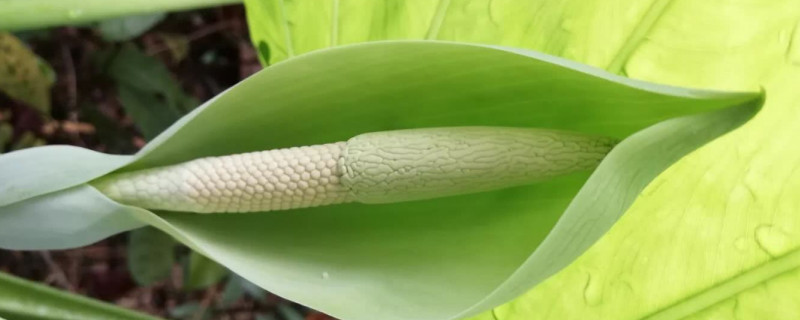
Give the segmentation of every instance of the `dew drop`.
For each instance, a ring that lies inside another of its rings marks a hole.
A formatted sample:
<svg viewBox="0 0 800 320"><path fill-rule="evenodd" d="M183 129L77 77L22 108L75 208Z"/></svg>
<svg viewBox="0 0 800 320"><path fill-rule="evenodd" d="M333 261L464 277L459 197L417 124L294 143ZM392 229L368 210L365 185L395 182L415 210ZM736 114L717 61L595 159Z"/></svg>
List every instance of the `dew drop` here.
<svg viewBox="0 0 800 320"><path fill-rule="evenodd" d="M587 278L586 283L583 290L583 295L585 303L590 306L594 306L599 305L602 301L603 291L603 285L601 280L596 276L593 277L591 273L587 273Z"/></svg>
<svg viewBox="0 0 800 320"><path fill-rule="evenodd" d="M759 247L768 254L773 257L781 256L792 249L791 242L789 236L779 228L773 225L763 224L755 228L755 240Z"/></svg>
<svg viewBox="0 0 800 320"><path fill-rule="evenodd" d="M321 275L322 279L326 280L330 278L330 276L328 272L327 271L323 271Z"/></svg>
<svg viewBox="0 0 800 320"><path fill-rule="evenodd" d="M69 19L76 19L80 18L83 14L84 13L82 9L70 9L67 14Z"/></svg>

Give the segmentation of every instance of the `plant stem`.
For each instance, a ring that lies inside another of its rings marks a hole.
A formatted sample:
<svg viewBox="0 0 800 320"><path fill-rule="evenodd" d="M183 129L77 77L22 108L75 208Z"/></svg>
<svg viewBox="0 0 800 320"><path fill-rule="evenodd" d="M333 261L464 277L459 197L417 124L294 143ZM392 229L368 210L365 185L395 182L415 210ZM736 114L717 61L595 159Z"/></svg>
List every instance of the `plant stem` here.
<svg viewBox="0 0 800 320"><path fill-rule="evenodd" d="M0 31L10 31L28 29L35 29L63 25L78 25L94 21L129 15L145 14L168 11L189 9L238 3L243 0L138 0L134 1L128 0L120 1L98 0L0 0Z"/></svg>

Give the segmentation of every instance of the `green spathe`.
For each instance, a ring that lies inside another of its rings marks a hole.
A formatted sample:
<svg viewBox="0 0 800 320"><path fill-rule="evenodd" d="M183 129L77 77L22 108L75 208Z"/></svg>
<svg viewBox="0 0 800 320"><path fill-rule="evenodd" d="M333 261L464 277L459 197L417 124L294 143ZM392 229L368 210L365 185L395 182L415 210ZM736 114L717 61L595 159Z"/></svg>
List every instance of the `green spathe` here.
<svg viewBox="0 0 800 320"><path fill-rule="evenodd" d="M592 174L575 174L522 187L469 195L382 205L351 204L298 210L291 214L203 215L149 211L139 208L116 205L121 212L110 216L134 218L159 228L254 283L285 297L344 319L372 319L379 313L382 319L454 319L489 309L517 296L570 263L606 231L654 177L689 152L747 121L760 108L759 94L734 94L668 87L626 79L565 60L533 52L454 43L426 42L381 42L320 51L273 65L203 105L161 134L136 155L115 166L121 172L174 164L198 158L344 140L362 133L413 128L460 126L494 126L548 128L623 139ZM78 174L53 182L39 194L24 177L14 182L30 187L24 198L6 200L32 202L48 199L53 191L76 188ZM80 193L82 202L115 204L96 192ZM11 247L14 240L5 236L4 207L0 207L0 246ZM103 176L105 170L96 169L81 176L85 182ZM61 244L54 242L27 242L25 246L43 248ZM0 175L27 165L19 162L0 168ZM74 164L68 157L52 167L64 169ZM28 234L45 232L31 224ZM53 213L51 220L69 219Z"/></svg>

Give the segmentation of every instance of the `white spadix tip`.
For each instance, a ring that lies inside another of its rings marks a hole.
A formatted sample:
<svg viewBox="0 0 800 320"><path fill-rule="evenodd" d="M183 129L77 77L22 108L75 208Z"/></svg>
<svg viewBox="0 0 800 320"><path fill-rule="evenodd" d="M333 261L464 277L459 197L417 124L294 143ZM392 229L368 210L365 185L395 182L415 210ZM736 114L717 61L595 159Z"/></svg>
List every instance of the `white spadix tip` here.
<svg viewBox="0 0 800 320"><path fill-rule="evenodd" d="M281 149L199 159L175 165L111 175L98 181L95 186L115 201L150 209L204 213L227 212L248 212L282 210L334 204L352 201L346 189L340 182L341 173L338 162L345 142L329 144Z"/></svg>
<svg viewBox="0 0 800 320"><path fill-rule="evenodd" d="M583 134L543 129L488 127L456 127L390 131L362 134L344 142L204 158L169 166L109 175L92 183L102 192L118 202L150 209L204 213L231 212L258 212L312 207L357 201L365 203L386 203L425 199L493 190L526 184L596 167L616 143L614 139Z"/></svg>

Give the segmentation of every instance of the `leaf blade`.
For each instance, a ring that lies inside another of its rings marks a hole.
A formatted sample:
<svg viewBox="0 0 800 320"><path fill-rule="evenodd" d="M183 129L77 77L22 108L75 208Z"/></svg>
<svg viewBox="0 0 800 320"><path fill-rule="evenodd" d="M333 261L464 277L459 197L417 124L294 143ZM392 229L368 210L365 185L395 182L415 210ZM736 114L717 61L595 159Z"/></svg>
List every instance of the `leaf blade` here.
<svg viewBox="0 0 800 320"><path fill-rule="evenodd" d="M0 247L19 250L63 249L87 245L114 234L141 227L142 223L131 216L122 208L88 185L74 187L51 193L0 208Z"/></svg>
<svg viewBox="0 0 800 320"><path fill-rule="evenodd" d="M95 300L64 292L36 283L8 275L0 272L0 312L0 316L21 320L70 319L85 319L89 320L96 319L157 320L157 318L138 313Z"/></svg>

